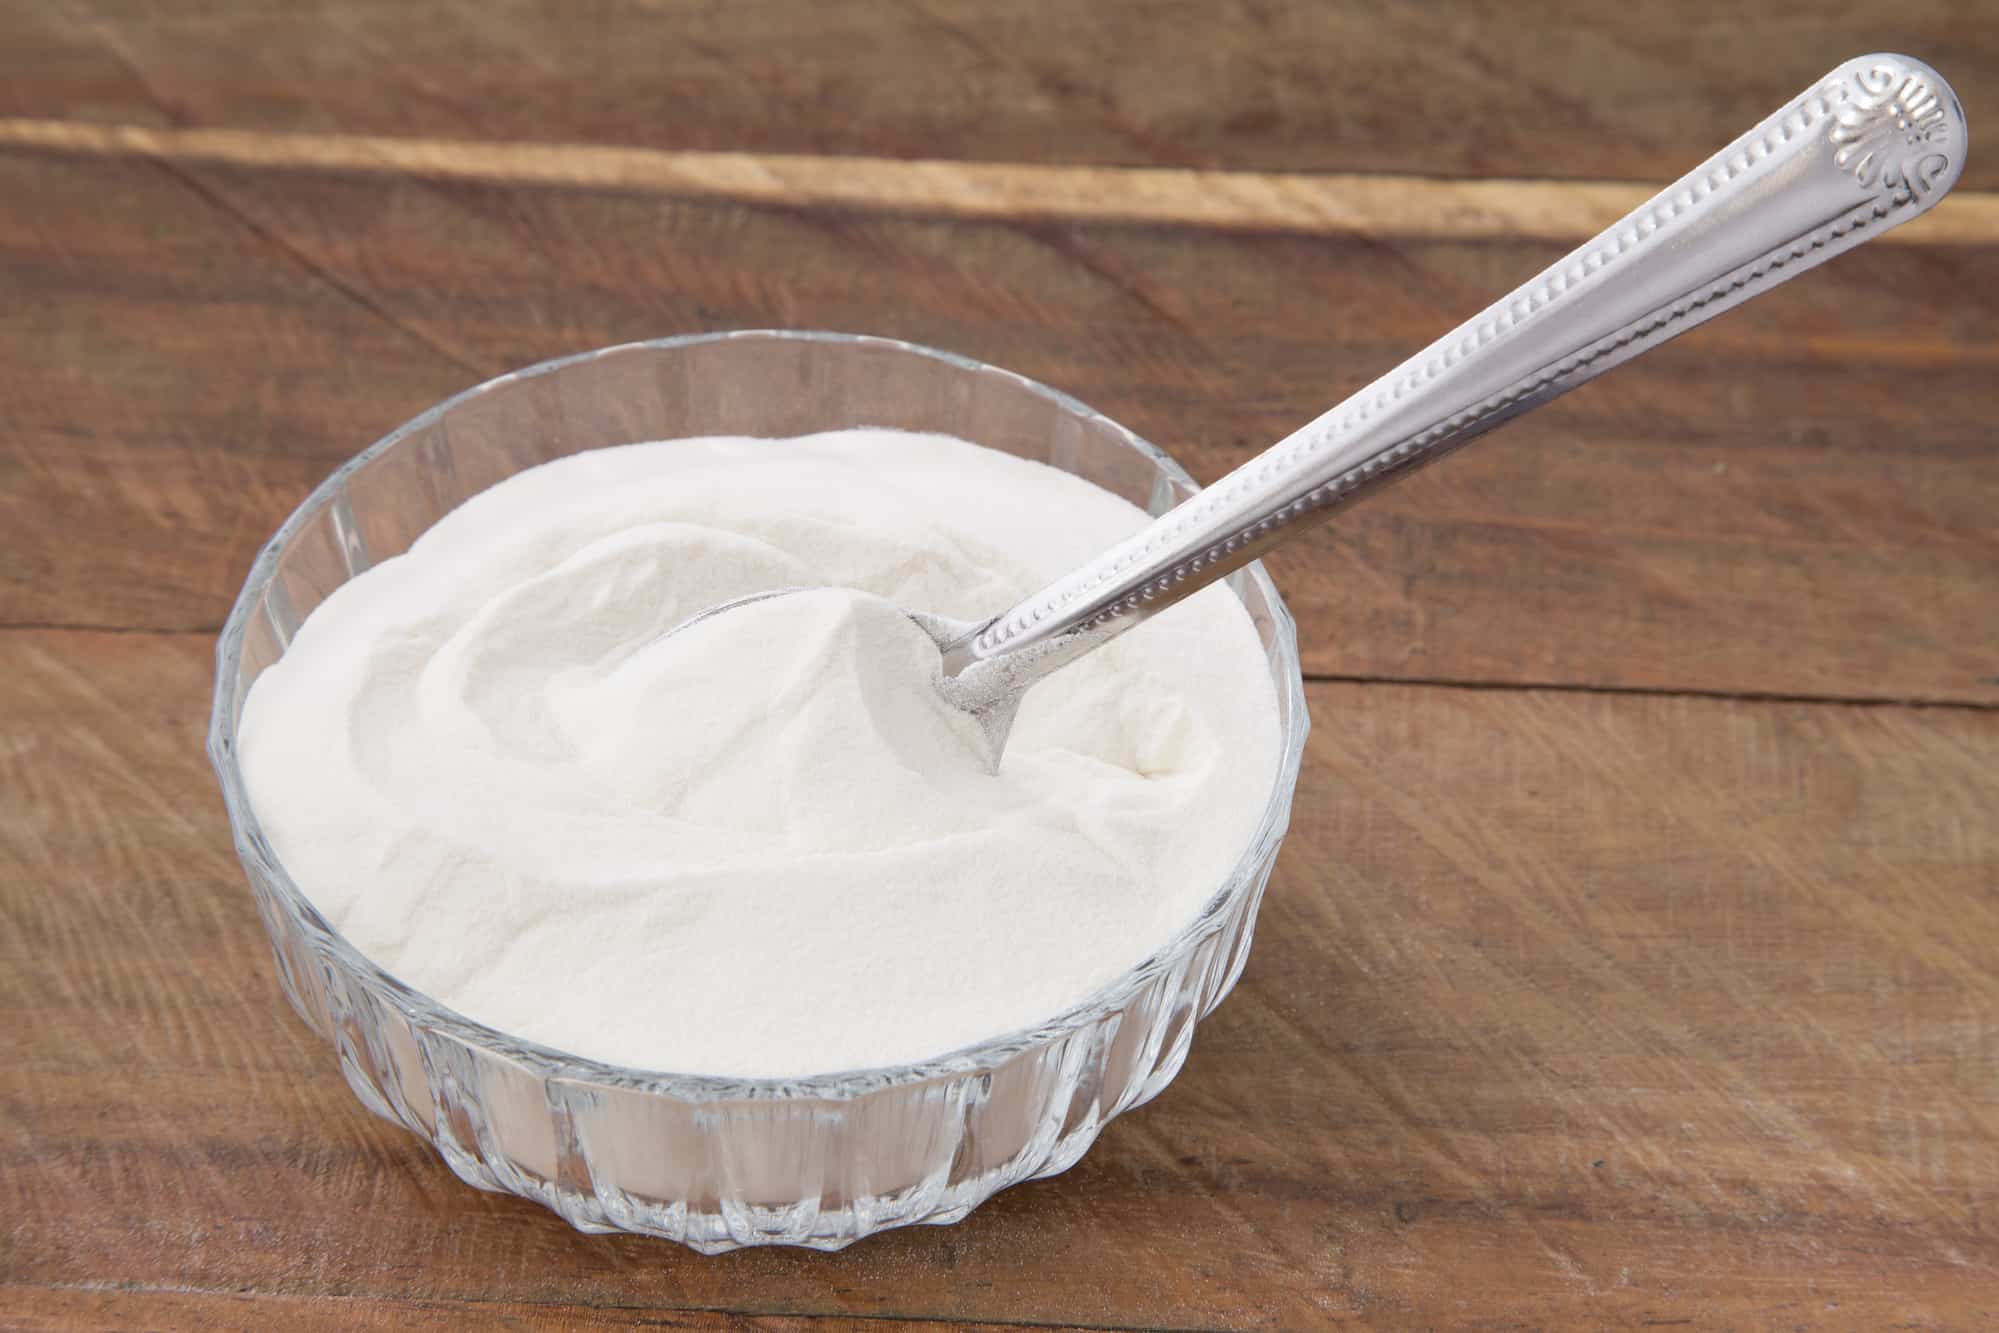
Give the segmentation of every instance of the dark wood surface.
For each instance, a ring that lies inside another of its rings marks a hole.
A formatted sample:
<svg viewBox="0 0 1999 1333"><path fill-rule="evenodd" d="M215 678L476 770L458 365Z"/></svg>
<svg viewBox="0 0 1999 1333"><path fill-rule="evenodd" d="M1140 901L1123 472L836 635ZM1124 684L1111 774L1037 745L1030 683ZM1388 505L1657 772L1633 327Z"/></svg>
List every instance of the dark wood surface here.
<svg viewBox="0 0 1999 1333"><path fill-rule="evenodd" d="M971 354L1065 388L1166 446L1206 481L1302 423L1562 252L1550 242L1418 242L1090 225L978 223L675 200L651 194L25 153L0 156L0 196L35 202L0 214L0 391L12 418L0 465L0 513L24 554L0 568L0 621L189 630L219 627L254 545L337 463L432 402L488 376L553 355L640 337L725 327L806 326L891 334ZM1991 464L1992 377L1999 362L1999 235L1990 246L1876 246L1713 324L1356 511L1271 562L1305 630L1309 669L1339 676L1999 703L1999 615L1993 612L1999 473Z"/></svg>
<svg viewBox="0 0 1999 1333"><path fill-rule="evenodd" d="M10 1280L62 1291L41 1307L87 1316L79 1291L122 1300L112 1316L181 1319L113 1288L381 1303L417 1302L915 1317L1129 1327L1303 1327L1346 1314L1411 1323L1802 1322L1976 1326L1999 1316L1989 1202L1999 1181L1994 869L1999 714L1977 709L1834 706L1547 691L1316 683L1303 798L1240 990L1205 1024L1185 1073L1159 1101L1116 1122L1073 1172L1001 1195L962 1226L878 1236L836 1256L765 1250L706 1259L651 1240L579 1236L532 1204L467 1190L414 1138L366 1115L280 995L201 755L208 636L18 631L0 638L0 678L11 682L0 775L10 793L0 851L11 931L0 943L0 1024L12 1035L0 1191Z"/></svg>
<svg viewBox="0 0 1999 1333"><path fill-rule="evenodd" d="M1349 515L1272 566L1302 625L1315 725L1294 822L1241 988L1204 1027L1184 1075L1061 1178L1008 1191L958 1226L883 1235L833 1257L773 1250L704 1259L657 1241L579 1236L533 1205L467 1190L418 1141L367 1116L282 1000L201 751L214 631L255 547L325 471L431 401L513 365L626 338L769 323L893 333L983 357L1072 390L1214 477L1561 252L1560 231L1452 237L1424 225L1261 229L692 196L658 180L559 184L524 169L527 144L565 143L1012 162L1028 199L1048 162L1472 175L1640 180L1673 174L1844 56L1878 45L1932 58L1979 108L1999 36L1979 5L1791 6L1754 25L1722 6L1602 11L1564 38L1496 6L822 4L16 6L0 12L0 122L252 132L234 159L102 134L89 152L0 128L0 1327L882 1327L1303 1328L1359 1318L1392 1326L1990 1327L1999 1317L1999 447L1999 240L1989 195L1953 200L1947 232L1865 250L1694 334ZM365 134L434 144L454 170L312 166L311 146Z"/></svg>
<svg viewBox="0 0 1999 1333"><path fill-rule="evenodd" d="M1390 0L1010 0L667 0L563 4L548 0L291 0L283 5L186 0L170 5L71 1L17 7L8 24L0 116L62 116L112 122L835 154L1544 178L1672 179L1847 58L1875 50L1902 51L1946 65L1975 126L1999 117L1999 29L1985 0L1904 0L1892 5L1816 0L1682 0L1669 6L1618 5L1596 0L1403 4ZM1976 155L1965 184L1999 186L1999 157Z"/></svg>

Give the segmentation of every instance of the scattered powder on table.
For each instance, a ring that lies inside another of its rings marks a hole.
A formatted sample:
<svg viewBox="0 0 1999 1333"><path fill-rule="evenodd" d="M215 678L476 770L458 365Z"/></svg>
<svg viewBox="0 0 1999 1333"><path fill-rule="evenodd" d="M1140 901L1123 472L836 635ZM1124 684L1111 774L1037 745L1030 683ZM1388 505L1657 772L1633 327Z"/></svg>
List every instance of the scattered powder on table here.
<svg viewBox="0 0 1999 1333"><path fill-rule="evenodd" d="M298 886L356 946L390 972L479 1022L580 1055L655 1070L776 1078L917 1061L1052 1018L1156 951L1193 920L1239 860L1270 796L1281 746L1275 693L1250 616L1226 587L1209 588L1031 689L995 776L976 727L933 691L938 651L895 605L969 619L991 614L1142 525L1143 511L1065 472L943 436L857 429L790 440L690 439L586 452L523 472L465 502L397 557L344 584L312 614L245 701L240 758L257 819ZM752 605L666 635L698 610L755 591L794 585L818 591Z"/></svg>

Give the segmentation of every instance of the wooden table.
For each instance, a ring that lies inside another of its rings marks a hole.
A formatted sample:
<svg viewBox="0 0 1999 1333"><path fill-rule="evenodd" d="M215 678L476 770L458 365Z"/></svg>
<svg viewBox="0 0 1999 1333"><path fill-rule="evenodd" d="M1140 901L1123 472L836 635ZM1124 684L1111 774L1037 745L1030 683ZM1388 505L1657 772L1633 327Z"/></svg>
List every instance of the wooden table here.
<svg viewBox="0 0 1999 1333"><path fill-rule="evenodd" d="M877 1320L1107 1328L1302 1328L1357 1317L1392 1325L1993 1326L1999 1309L1999 710L1999 153L1979 151L1957 197L1919 224L1709 327L1354 513L1272 564L1302 624L1314 729L1295 818L1245 979L1161 1100L1116 1122L1074 1171L1005 1193L960 1226L887 1234L834 1256L767 1250L706 1259L648 1239L582 1237L530 1203L475 1194L411 1137L367 1116L281 998L201 751L214 634L254 549L324 472L428 403L510 366L634 337L770 324L875 331L960 350L1067 388L1216 476L1547 261L1848 55L1882 47L1927 56L1959 84L1980 146L1999 124L1999 24L1977 3L1779 6L1746 30L1744 6L1123 3L816 0L568 6L549 0L144 7L106 2L8 6L0 42L0 1325L844 1328Z"/></svg>

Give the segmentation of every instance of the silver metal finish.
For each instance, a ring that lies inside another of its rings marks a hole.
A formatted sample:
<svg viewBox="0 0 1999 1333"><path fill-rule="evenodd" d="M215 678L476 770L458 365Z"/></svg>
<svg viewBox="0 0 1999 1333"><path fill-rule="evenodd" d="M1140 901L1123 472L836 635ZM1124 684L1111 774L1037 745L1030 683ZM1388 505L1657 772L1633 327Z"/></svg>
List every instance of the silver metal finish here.
<svg viewBox="0 0 1999 1333"><path fill-rule="evenodd" d="M1328 412L1087 564L989 620L942 639L948 690L997 719L1002 744L1013 701L1034 680L1230 572L1355 499L1737 304L1926 211L1948 191L1962 170L1967 144L1964 116L1952 91L1928 65L1883 53L1851 61L1608 230Z"/></svg>
<svg viewBox="0 0 1999 1333"><path fill-rule="evenodd" d="M1946 194L1963 170L1967 127L1954 93L1930 67L1908 57L1880 53L1851 61L1591 241L1351 397L1101 555L989 620L977 624L912 613L941 648L944 695L981 720L997 763L1022 693L1037 680L1247 563L1368 492L1770 288L1927 210Z"/></svg>

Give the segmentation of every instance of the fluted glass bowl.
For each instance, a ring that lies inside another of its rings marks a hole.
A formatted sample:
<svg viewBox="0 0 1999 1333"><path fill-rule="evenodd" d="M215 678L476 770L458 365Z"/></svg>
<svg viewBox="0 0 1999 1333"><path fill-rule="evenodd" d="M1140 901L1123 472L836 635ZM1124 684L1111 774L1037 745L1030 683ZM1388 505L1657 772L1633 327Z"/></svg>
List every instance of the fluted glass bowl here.
<svg viewBox="0 0 1999 1333"><path fill-rule="evenodd" d="M294 883L256 822L237 761L236 733L245 693L315 607L341 582L396 553L463 500L516 472L576 451L640 441L707 435L785 436L863 425L948 433L1066 469L1158 513L1196 491L1189 476L1161 451L1069 397L1008 372L912 344L839 334L753 331L630 343L498 377L421 414L342 467L315 490L259 554L221 635L209 746L241 859L274 949L283 990L302 1017L335 1046L345 1078L366 1108L424 1136L465 1182L538 1200L581 1230L661 1235L707 1253L771 1242L834 1249L890 1226L953 1222L1006 1185L1067 1170L1113 1116L1156 1095L1183 1066L1196 1023L1231 989L1247 958L1255 914L1287 824L1307 724L1293 622L1259 564L1229 580L1261 634L1286 736L1262 820L1227 879L1168 945L1078 1006L1034 1026L910 1065L772 1081L624 1069L520 1039L467 1018L374 965L333 928Z"/></svg>

